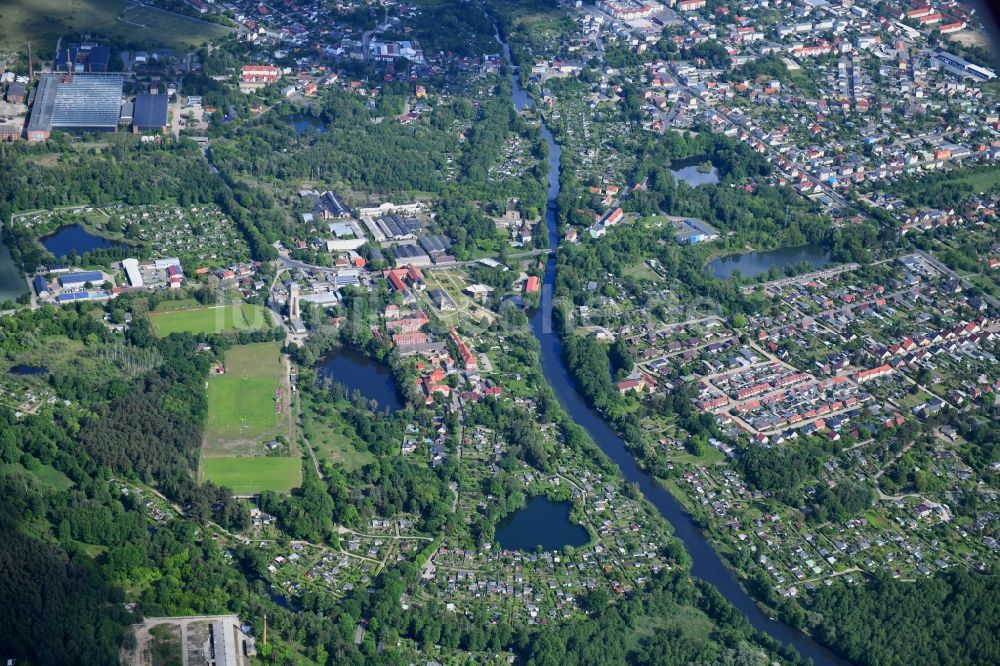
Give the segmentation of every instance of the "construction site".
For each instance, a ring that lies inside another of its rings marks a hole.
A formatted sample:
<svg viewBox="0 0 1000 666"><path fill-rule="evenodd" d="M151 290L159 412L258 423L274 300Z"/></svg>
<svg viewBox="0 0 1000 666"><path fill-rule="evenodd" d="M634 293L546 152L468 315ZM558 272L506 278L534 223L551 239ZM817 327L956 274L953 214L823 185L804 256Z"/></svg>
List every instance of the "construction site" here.
<svg viewBox="0 0 1000 666"><path fill-rule="evenodd" d="M237 615L146 618L143 623L133 625L135 639L133 648L124 653L121 663L133 666L154 666L158 664L172 664L182 666L247 666L257 653L255 640L250 625L242 625ZM263 641L266 645L266 616Z"/></svg>

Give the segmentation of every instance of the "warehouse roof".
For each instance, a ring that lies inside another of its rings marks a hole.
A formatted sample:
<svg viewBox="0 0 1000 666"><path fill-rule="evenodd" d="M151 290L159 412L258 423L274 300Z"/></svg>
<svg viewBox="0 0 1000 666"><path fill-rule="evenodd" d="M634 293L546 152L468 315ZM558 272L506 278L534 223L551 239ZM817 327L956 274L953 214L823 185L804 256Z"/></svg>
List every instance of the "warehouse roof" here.
<svg viewBox="0 0 1000 666"><path fill-rule="evenodd" d="M27 130L49 130L53 128L114 129L119 119L123 79L122 74L93 74L71 75L50 74L41 76Z"/></svg>
<svg viewBox="0 0 1000 666"><path fill-rule="evenodd" d="M420 257L428 258L424 251L414 245L399 245L394 248L394 253L397 258L402 259L410 259Z"/></svg>
<svg viewBox="0 0 1000 666"><path fill-rule="evenodd" d="M83 284L90 282L96 284L104 282L104 275L99 271L85 271L66 274L59 278L60 282L63 286Z"/></svg>
<svg viewBox="0 0 1000 666"><path fill-rule="evenodd" d="M140 128L161 128L167 125L167 117L168 99L166 94L155 94L143 93L136 96L133 114L133 125Z"/></svg>
<svg viewBox="0 0 1000 666"><path fill-rule="evenodd" d="M435 236L426 236L419 239L420 244L428 254L434 256L445 253L449 249L451 245L450 239L445 234L440 234Z"/></svg>

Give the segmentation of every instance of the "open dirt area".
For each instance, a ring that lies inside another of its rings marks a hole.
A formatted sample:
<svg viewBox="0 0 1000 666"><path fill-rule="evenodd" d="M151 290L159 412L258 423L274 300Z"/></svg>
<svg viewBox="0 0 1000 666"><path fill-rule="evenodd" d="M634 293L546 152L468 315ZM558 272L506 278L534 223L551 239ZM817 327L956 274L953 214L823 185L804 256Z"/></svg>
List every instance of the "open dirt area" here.
<svg viewBox="0 0 1000 666"><path fill-rule="evenodd" d="M964 30L948 35L947 39L957 42L965 46L977 46L988 47L988 40L983 32L971 30Z"/></svg>
<svg viewBox="0 0 1000 666"><path fill-rule="evenodd" d="M249 663L247 652L253 653L254 639L242 633L239 618L234 615L160 618L147 618L142 624L134 625L135 648L123 652L121 663L130 666L207 666L225 663L229 666L244 666ZM223 661L223 653L227 653L231 660Z"/></svg>

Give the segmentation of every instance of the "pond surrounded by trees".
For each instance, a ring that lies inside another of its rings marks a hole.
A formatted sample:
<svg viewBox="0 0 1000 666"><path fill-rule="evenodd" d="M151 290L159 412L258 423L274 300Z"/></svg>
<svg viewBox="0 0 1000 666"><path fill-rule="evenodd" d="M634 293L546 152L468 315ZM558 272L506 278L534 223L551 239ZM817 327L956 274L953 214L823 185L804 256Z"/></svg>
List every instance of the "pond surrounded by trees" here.
<svg viewBox="0 0 1000 666"><path fill-rule="evenodd" d="M309 129L313 130L320 133L326 133L328 129L321 118L302 113L295 113L285 117L295 130L296 134L300 135Z"/></svg>
<svg viewBox="0 0 1000 666"><path fill-rule="evenodd" d="M13 300L27 292L27 284L16 265L12 257L8 248L0 235L0 302L9 299Z"/></svg>
<svg viewBox="0 0 1000 666"><path fill-rule="evenodd" d="M670 171L675 180L684 182L693 187L708 184L716 185L720 181L718 168L713 165L705 154L684 159L671 160ZM703 166L707 164L712 166L706 171Z"/></svg>
<svg viewBox="0 0 1000 666"><path fill-rule="evenodd" d="M539 546L546 551L557 551L567 546L580 547L590 542L590 536L586 529L571 522L569 518L571 507L569 502L555 502L542 495L531 498L525 507L505 517L496 527L496 539L504 549L510 550L533 551Z"/></svg>
<svg viewBox="0 0 1000 666"><path fill-rule="evenodd" d="M392 411L402 408L404 402L397 388L390 369L387 365L372 359L359 350L344 346L337 346L320 360L317 371L320 378L329 378L335 383L342 384L349 399L356 389L368 400L375 400L378 405L377 412L388 408Z"/></svg>
<svg viewBox="0 0 1000 666"><path fill-rule="evenodd" d="M832 259L828 251L816 245L807 245L798 247L784 248L768 251L758 251L725 255L717 258L707 264L707 269L715 278L728 279L738 270L742 277L749 278L768 273L773 268L783 275L786 268L805 262L814 270L819 269L831 263Z"/></svg>
<svg viewBox="0 0 1000 666"><path fill-rule="evenodd" d="M81 224L73 224L61 228L54 233L40 239L43 246L57 258L69 256L74 252L78 256L90 251L114 247L115 243L110 240L90 233Z"/></svg>
<svg viewBox="0 0 1000 666"><path fill-rule="evenodd" d="M18 364L11 367L9 371L9 374L24 376L33 375L40 375L48 372L47 368L43 366L39 366L23 364Z"/></svg>

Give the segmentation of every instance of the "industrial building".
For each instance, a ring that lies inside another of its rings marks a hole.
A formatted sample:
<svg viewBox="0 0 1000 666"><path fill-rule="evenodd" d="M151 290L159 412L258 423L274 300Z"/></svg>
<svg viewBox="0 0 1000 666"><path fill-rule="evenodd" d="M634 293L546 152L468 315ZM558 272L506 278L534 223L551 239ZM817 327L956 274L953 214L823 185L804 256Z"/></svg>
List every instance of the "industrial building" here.
<svg viewBox="0 0 1000 666"><path fill-rule="evenodd" d="M28 141L42 141L47 139L53 129L67 129L93 131L116 131L120 114L123 79L122 74L47 74L41 76L36 92L27 129Z"/></svg>
<svg viewBox="0 0 1000 666"><path fill-rule="evenodd" d="M719 238L719 232L702 220L692 219L684 219L686 220L675 221L674 224L676 231L674 237L677 242L681 244L694 244L711 241Z"/></svg>
<svg viewBox="0 0 1000 666"><path fill-rule="evenodd" d="M229 622L222 620L210 624L211 644L211 655L214 659L215 666L237 666L239 662L236 647L234 628Z"/></svg>
<svg viewBox="0 0 1000 666"><path fill-rule="evenodd" d="M60 49L54 61L56 70L69 73L102 73L107 72L110 59L110 49L106 46L90 43L74 44Z"/></svg>
<svg viewBox="0 0 1000 666"><path fill-rule="evenodd" d="M133 131L141 131L152 130L158 132L164 132L167 126L168 104L167 94L156 94L142 93L137 96L134 103L132 122Z"/></svg>
<svg viewBox="0 0 1000 666"><path fill-rule="evenodd" d="M422 267L431 266L431 261L430 257L416 245L398 245L393 250L397 266L412 265Z"/></svg>
<svg viewBox="0 0 1000 666"><path fill-rule="evenodd" d="M119 121L119 125L125 127L129 126L132 124L134 113L134 102L128 101L121 105Z"/></svg>
<svg viewBox="0 0 1000 666"><path fill-rule="evenodd" d="M982 80L989 80L996 77L996 73L992 70L980 66L970 62L959 56L943 51L939 51L934 55L938 62L942 64L947 71L951 72L960 77L973 77Z"/></svg>
<svg viewBox="0 0 1000 666"><path fill-rule="evenodd" d="M444 234L437 234L439 235L421 237L418 241L420 245L428 255L434 258L445 254L451 246L451 240Z"/></svg>
<svg viewBox="0 0 1000 666"><path fill-rule="evenodd" d="M108 291L98 290L96 291L88 291L68 292L57 295L54 300L58 304L62 304L80 301L95 300L106 300L112 297L113 293Z"/></svg>
<svg viewBox="0 0 1000 666"><path fill-rule="evenodd" d="M19 82L15 82L10 85L6 93L6 102L13 104L24 104L26 97L26 88L24 83Z"/></svg>
<svg viewBox="0 0 1000 666"><path fill-rule="evenodd" d="M391 214L378 218L375 222L387 238L398 239L413 238L416 232L421 230L422 226L417 218L412 216L402 217L395 214Z"/></svg>
<svg viewBox="0 0 1000 666"><path fill-rule="evenodd" d="M350 217L351 213L349 207L345 205L337 194L331 191L326 191L321 195L317 201L317 212L325 218L334 217L338 217L343 218Z"/></svg>
<svg viewBox="0 0 1000 666"><path fill-rule="evenodd" d="M84 286L88 282L95 285L103 283L105 279L103 274L99 271L84 271L82 272L77 272L64 275L59 278L59 282L63 288Z"/></svg>
<svg viewBox="0 0 1000 666"><path fill-rule="evenodd" d="M36 292L36 295L40 298L45 298L49 296L49 284L43 276L36 276L33 281L33 286Z"/></svg>
<svg viewBox="0 0 1000 666"><path fill-rule="evenodd" d="M139 263L137 259L133 258L126 258L121 263L131 286L137 288L142 287L144 283L139 267Z"/></svg>

